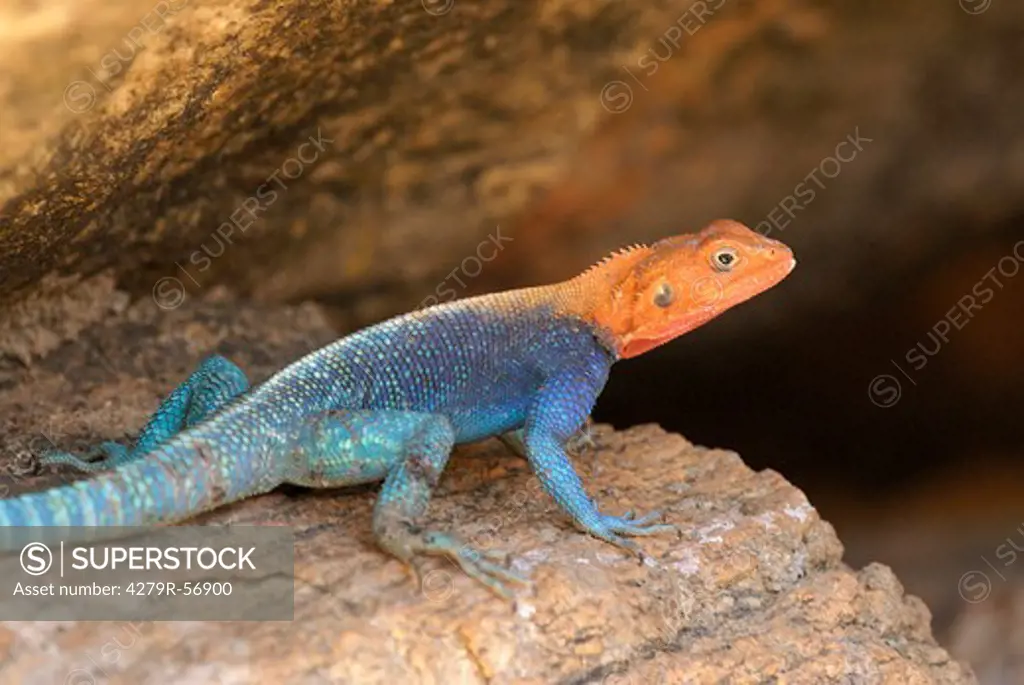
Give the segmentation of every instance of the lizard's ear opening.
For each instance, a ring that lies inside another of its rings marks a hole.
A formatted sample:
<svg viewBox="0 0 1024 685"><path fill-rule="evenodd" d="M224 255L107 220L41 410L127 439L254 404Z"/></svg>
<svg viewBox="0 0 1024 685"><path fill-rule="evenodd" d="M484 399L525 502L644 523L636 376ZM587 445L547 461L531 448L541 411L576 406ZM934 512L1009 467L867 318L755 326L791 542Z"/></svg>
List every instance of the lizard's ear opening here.
<svg viewBox="0 0 1024 685"><path fill-rule="evenodd" d="M675 298L675 294L671 285L667 282L662 282L655 291L653 298L653 303L660 308L665 308L671 305Z"/></svg>

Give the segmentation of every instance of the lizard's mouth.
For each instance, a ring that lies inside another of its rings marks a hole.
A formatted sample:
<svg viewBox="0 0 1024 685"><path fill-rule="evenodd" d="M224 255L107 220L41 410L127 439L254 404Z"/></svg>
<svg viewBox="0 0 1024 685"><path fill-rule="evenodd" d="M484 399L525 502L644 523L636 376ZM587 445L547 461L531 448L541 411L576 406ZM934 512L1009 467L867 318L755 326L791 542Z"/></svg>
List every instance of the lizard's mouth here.
<svg viewBox="0 0 1024 685"><path fill-rule="evenodd" d="M637 356L668 342L702 325L725 310L719 309L705 308L696 310L687 316L678 320L671 324L657 330L638 332L625 336L619 350L619 357L626 358Z"/></svg>

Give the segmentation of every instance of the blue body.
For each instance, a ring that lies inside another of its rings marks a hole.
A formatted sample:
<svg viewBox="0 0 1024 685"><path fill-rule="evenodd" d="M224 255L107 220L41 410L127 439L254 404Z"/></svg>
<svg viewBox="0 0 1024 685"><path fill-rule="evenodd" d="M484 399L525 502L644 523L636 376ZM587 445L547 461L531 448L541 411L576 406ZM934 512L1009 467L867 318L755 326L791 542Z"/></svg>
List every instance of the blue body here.
<svg viewBox="0 0 1024 685"><path fill-rule="evenodd" d="M503 593L502 580L520 580L446 535L420 530L431 491L440 476L454 444L513 432L545 488L582 529L615 544L634 549L621 535L640 535L665 529L638 519L601 515L586 493L565 452L565 442L581 428L606 381L615 356L599 341L601 333L582 320L556 313L554 302L534 302L511 292L441 306L392 319L342 339L299 360L250 391L243 373L225 359L213 356L169 396L143 430L132 449L105 442L106 461L86 462L66 453L53 454L46 460L100 473L93 479L0 502L0 526L37 525L132 525L174 522L221 504L263 492L287 482L326 488L383 479L384 485L374 513L374 530L381 547L407 561L416 554L446 554L491 588Z"/></svg>

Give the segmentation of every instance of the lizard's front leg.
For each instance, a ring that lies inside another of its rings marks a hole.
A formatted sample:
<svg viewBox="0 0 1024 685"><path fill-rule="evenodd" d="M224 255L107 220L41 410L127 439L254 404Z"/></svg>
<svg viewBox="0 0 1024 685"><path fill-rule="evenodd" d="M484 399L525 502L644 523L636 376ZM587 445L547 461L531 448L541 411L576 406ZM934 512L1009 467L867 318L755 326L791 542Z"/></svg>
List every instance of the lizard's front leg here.
<svg viewBox="0 0 1024 685"><path fill-rule="evenodd" d="M581 428L566 441L565 448L567 452L575 456L579 456L587 450L594 449L596 445L592 436L592 420L588 417ZM499 435L498 439L514 454L524 459L528 459L524 438L524 429L520 428Z"/></svg>
<svg viewBox="0 0 1024 685"><path fill-rule="evenodd" d="M501 596L510 596L503 582L526 582L522 578L500 566L451 535L422 529L431 493L440 478L455 442L454 430L447 418L441 415L399 410L337 410L310 420L301 435L285 476L287 482L316 487L333 487L383 479L384 483L374 510L373 527L375 538L384 550L412 566L418 555L448 556L468 574Z"/></svg>
<svg viewBox="0 0 1024 685"><path fill-rule="evenodd" d="M203 361L189 377L172 391L149 419L141 431L134 445L130 448L113 441L106 441L89 450L85 456L101 454L106 456L98 461L89 461L69 453L60 451L50 452L40 458L40 463L67 465L86 472L97 472L113 468L131 461L150 452L181 431L198 423L245 391L249 385L245 374L234 364L222 356L214 355Z"/></svg>
<svg viewBox="0 0 1024 685"><path fill-rule="evenodd" d="M566 454L566 444L585 422L606 378L607 369L599 358L581 361L546 380L528 412L523 438L528 458L543 487L583 530L599 538L634 552L639 552L637 545L621 536L640 536L672 531L675 527L667 524L652 524L660 515L656 512L637 518L630 513L620 517L602 514L586 493L579 477Z"/></svg>

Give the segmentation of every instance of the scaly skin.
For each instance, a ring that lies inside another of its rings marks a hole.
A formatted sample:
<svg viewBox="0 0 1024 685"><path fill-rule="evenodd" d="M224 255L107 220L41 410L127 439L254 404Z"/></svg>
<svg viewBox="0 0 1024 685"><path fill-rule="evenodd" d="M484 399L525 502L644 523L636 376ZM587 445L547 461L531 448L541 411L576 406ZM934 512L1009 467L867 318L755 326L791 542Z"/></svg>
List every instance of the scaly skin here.
<svg viewBox="0 0 1024 685"><path fill-rule="evenodd" d="M672 526L651 523L658 515L617 517L601 513L586 493L565 449L585 423L615 361L637 355L673 339L776 284L790 272L796 263L788 247L730 221L718 221L699 232L621 251L573 279L554 285L521 289L448 303L397 317L344 338L302 358L251 390L243 373L225 358L211 357L161 405L131 448L104 442L105 461L88 462L62 452L44 460L100 473L88 480L0 502L0 526L125 526L176 522L221 505L265 492L283 483L328 488L383 480L373 516L373 534L382 548L409 564L419 555L446 555L495 592L507 596L506 583L524 580L448 535L422 529L428 502L455 445L498 435L526 456L544 488L583 531L615 545L637 551L629 537L662 532Z"/></svg>

